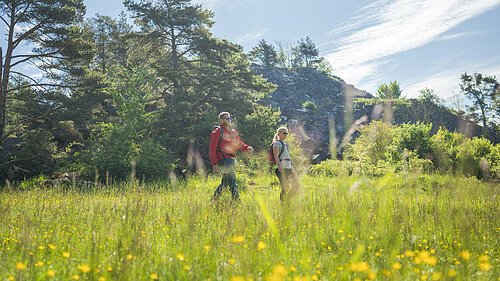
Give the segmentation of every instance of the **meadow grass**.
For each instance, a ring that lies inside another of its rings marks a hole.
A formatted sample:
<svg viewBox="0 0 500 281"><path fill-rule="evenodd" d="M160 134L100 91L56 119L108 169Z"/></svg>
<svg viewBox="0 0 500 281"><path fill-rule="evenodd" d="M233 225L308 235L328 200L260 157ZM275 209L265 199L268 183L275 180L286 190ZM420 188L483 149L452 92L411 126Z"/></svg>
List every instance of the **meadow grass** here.
<svg viewBox="0 0 500 281"><path fill-rule="evenodd" d="M470 179L436 175L389 175L379 178L344 177L340 178L301 177L302 193L286 203L280 203L277 180L267 174L250 179L241 175L241 203L231 202L228 190L217 203L209 200L218 182L218 178L199 179L193 178L174 187L161 183L141 185L124 184L81 191L61 187L23 191L3 189L0 194L0 280L283 280L499 280L499 225L498 185Z"/></svg>

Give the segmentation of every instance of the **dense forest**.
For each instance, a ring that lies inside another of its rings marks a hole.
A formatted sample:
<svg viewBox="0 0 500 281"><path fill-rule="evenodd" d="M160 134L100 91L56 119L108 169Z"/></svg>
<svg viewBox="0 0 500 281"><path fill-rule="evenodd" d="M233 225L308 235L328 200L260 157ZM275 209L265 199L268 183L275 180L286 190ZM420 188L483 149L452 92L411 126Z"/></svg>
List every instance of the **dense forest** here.
<svg viewBox="0 0 500 281"><path fill-rule="evenodd" d="M139 178L161 179L173 171L204 166L210 133L220 111L230 111L244 139L260 150L265 150L280 120L280 110L258 102L275 91L276 86L252 70L252 64L290 69L312 68L338 80L331 66L321 57L314 43L306 36L295 43L272 45L263 40L247 53L237 44L214 36L210 31L214 21L212 12L187 0L173 0L123 1L130 17L123 13L117 18L99 15L86 19L83 0L38 1L2 0L0 4L1 17L6 34L0 50L2 58L0 69L0 178L12 181L73 171L83 178L91 179L111 176L117 179L128 178L132 167ZM489 134L499 130L499 86L495 77L475 73L471 75L466 73L460 77L461 95L470 99L470 107L455 109L456 113L482 125L484 137L469 144L453 133L441 131L438 137L433 137L433 147L447 152L446 159L437 157L436 150L423 146L422 140L431 140L429 128L422 124L391 129L375 124L380 129L388 132L381 141L387 142L388 151L378 150L372 153L361 141L372 142L363 138L349 146L348 159L362 163L366 173L379 174L375 170L385 161L400 163L403 149L407 159L418 159L431 162L435 170L454 171L458 169L460 159L472 159L474 168L486 160L491 174L498 175L500 148L488 141ZM373 102L391 106L401 100L399 85L395 81L381 86ZM432 89L422 89L421 98L433 103L442 103ZM478 152L469 156L470 147L477 147ZM398 134L398 139L388 140L384 138ZM428 134L430 138L422 138L420 134ZM314 110L315 104L305 104ZM475 169L472 175L481 175Z"/></svg>

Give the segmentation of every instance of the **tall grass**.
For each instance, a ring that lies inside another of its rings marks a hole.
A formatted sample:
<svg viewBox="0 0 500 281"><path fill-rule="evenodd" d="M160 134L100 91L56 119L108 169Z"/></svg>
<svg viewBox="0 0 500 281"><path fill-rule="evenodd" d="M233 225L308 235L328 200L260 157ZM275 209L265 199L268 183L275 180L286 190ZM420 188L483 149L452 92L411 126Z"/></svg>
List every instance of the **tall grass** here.
<svg viewBox="0 0 500 281"><path fill-rule="evenodd" d="M134 185L118 185L104 189L97 188L84 192L59 188L22 191L4 190L0 194L0 279L27 280L321 280L499 280L499 186L470 179L432 175L387 175L377 179L346 177L338 178L302 177L302 194L285 203L280 203L277 182L273 177L262 175L250 180L242 180L241 203L232 202L228 192L217 202L210 202L210 197L218 182L217 177L204 180L194 178L175 187L162 184Z"/></svg>

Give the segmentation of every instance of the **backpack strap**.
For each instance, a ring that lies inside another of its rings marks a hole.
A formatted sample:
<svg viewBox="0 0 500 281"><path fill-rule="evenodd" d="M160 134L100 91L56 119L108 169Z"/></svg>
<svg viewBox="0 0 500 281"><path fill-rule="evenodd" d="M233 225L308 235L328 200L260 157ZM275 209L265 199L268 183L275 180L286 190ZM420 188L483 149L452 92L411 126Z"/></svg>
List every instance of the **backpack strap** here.
<svg viewBox="0 0 500 281"><path fill-rule="evenodd" d="M224 131L222 127L217 125L214 125L214 130L218 129L221 132L217 146L216 152L217 151L221 151L219 147L219 146L224 134Z"/></svg>
<svg viewBox="0 0 500 281"><path fill-rule="evenodd" d="M281 143L281 147L280 152L278 156L278 160L279 162L279 158L281 157L281 155L284 151L286 145L284 141L280 140L277 141Z"/></svg>
<svg viewBox="0 0 500 281"><path fill-rule="evenodd" d="M221 153L224 159L226 159L227 158L225 153L220 149L220 144L223 138L224 133L224 129L220 126L216 125L214 125L214 130L217 129L220 131L220 135L216 150L216 151Z"/></svg>

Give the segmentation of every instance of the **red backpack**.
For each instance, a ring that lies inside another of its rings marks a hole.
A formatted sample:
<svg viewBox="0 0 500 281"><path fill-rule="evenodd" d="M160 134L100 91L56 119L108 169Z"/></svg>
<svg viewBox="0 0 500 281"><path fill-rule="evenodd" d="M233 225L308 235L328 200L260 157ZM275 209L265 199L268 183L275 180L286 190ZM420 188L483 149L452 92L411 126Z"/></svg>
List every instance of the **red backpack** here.
<svg viewBox="0 0 500 281"><path fill-rule="evenodd" d="M281 140L276 140L278 141L273 141L270 145L268 152L268 156L269 164L272 165L276 164L277 163L277 159L275 159L273 150L273 146L276 142L280 142L281 143L281 147L280 152L278 156L278 158L280 157L284 150L284 147L287 145Z"/></svg>

